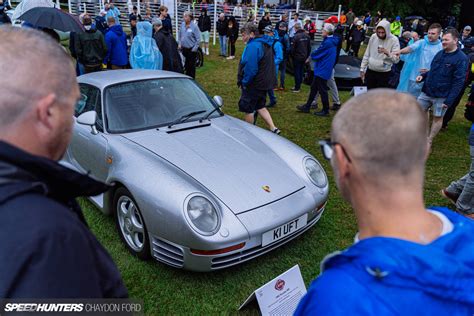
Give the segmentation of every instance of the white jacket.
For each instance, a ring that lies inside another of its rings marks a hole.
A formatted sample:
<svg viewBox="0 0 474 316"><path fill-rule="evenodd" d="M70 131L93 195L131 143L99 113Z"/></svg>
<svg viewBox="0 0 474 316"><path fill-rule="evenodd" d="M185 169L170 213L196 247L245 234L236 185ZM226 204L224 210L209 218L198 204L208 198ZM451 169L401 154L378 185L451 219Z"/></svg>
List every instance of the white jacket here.
<svg viewBox="0 0 474 316"><path fill-rule="evenodd" d="M361 64L361 71L366 72L367 68L373 71L380 72L387 72L391 71L392 65L399 63L399 57L393 55L393 52L400 50L399 41L397 37L391 34L390 29L390 22L383 20L379 22L375 30L380 27L384 27L386 34L386 38L382 41L375 33L371 36ZM378 47L381 46L389 51L390 55L388 56L382 53L378 53Z"/></svg>

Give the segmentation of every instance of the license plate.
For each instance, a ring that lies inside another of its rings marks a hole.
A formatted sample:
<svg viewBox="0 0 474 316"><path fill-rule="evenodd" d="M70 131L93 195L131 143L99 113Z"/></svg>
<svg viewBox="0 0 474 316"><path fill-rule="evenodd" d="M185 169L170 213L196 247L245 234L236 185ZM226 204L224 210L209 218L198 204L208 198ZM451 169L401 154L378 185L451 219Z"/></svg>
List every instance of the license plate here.
<svg viewBox="0 0 474 316"><path fill-rule="evenodd" d="M262 248L289 235L303 228L307 223L307 219L308 215L305 214L300 217L278 227L266 232L262 236Z"/></svg>

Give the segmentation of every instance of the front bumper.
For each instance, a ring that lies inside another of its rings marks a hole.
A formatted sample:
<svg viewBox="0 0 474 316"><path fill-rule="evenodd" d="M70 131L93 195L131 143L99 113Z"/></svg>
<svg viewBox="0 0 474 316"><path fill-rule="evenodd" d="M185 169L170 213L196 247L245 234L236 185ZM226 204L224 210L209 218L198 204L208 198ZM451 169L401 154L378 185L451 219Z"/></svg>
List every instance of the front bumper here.
<svg viewBox="0 0 474 316"><path fill-rule="evenodd" d="M190 248L175 244L155 236L150 236L150 240L152 245L152 256L159 261L171 266L188 270L204 272L222 269L233 266L257 257L277 248L301 235L315 225L321 217L325 209L326 201L322 205L309 211L307 224L301 229L269 245L262 247L262 235L260 232L253 234L249 240L245 240L245 246L238 250L223 254L210 256L204 255L197 255L191 252Z"/></svg>

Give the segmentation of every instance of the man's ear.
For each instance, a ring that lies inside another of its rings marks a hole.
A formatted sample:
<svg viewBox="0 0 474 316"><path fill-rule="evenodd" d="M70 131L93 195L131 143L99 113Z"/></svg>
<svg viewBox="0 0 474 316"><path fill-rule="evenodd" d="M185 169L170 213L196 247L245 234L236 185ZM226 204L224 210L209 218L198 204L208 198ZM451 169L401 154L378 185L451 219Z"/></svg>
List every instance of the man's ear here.
<svg viewBox="0 0 474 316"><path fill-rule="evenodd" d="M44 126L49 129L53 128L53 113L54 109L53 108L55 104L56 99L56 95L53 93L51 93L46 96L42 98L37 102L35 107L36 109L37 122L38 122Z"/></svg>
<svg viewBox="0 0 474 316"><path fill-rule="evenodd" d="M338 173L339 177L344 178L346 178L350 173L350 164L351 164L348 160L341 146L337 144L334 147L334 159L336 160L336 164L338 169Z"/></svg>

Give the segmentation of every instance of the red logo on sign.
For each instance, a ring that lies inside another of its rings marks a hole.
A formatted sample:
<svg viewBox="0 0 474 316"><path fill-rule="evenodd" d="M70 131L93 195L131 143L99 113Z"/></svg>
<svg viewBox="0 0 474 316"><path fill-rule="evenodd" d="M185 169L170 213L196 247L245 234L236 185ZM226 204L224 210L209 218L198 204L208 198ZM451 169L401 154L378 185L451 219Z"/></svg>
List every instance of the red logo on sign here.
<svg viewBox="0 0 474 316"><path fill-rule="evenodd" d="M277 281L275 285L275 289L279 291L283 290L285 285L285 281L280 279L278 280Z"/></svg>

